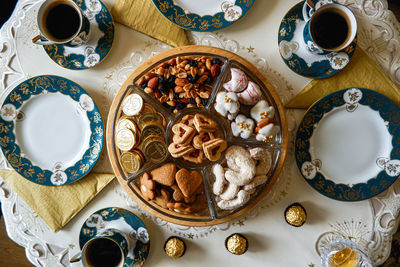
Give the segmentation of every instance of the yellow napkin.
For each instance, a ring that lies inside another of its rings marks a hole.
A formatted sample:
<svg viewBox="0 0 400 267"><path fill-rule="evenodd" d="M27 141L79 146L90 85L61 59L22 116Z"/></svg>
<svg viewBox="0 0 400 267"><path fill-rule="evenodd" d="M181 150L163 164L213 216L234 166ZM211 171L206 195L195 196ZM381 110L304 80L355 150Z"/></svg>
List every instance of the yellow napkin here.
<svg viewBox="0 0 400 267"><path fill-rule="evenodd" d="M33 183L27 180L14 171L4 170L0 170L0 175L15 192L44 220L55 233L64 226L84 207L115 177L113 174L91 173L79 180L71 184L62 186L45 186Z"/></svg>
<svg viewBox="0 0 400 267"><path fill-rule="evenodd" d="M185 30L176 25L171 22L161 14L151 0L115 0L112 10L112 15L116 22L123 24L133 29L157 39L175 47L182 46L190 45L186 35Z"/></svg>
<svg viewBox="0 0 400 267"><path fill-rule="evenodd" d="M358 47L353 57L348 65L344 70L331 77L323 79L317 79L312 81L298 94L285 105L288 108L308 108L316 101L322 97L337 90L354 87L370 89L378 92L390 98L396 105L400 106L400 90L368 56L365 53L362 49Z"/></svg>

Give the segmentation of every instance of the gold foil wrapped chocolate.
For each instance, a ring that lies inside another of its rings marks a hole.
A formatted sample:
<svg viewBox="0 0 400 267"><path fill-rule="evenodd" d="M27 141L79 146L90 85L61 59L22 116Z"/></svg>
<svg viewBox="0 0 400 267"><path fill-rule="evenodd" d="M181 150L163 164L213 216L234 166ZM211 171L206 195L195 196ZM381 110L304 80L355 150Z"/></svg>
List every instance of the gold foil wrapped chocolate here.
<svg viewBox="0 0 400 267"><path fill-rule="evenodd" d="M169 256L173 258L178 258L184 255L184 254L186 250L186 246L183 240L178 237L173 236L169 238L168 238L164 246L165 253Z"/></svg>
<svg viewBox="0 0 400 267"><path fill-rule="evenodd" d="M165 143L163 138L157 135L148 135L145 140L143 140L142 146L142 150L145 156L146 160L148 160L154 163L158 163L162 162L167 158L168 154L168 149Z"/></svg>
<svg viewBox="0 0 400 267"><path fill-rule="evenodd" d="M307 218L306 210L304 208L301 204L297 203L294 203L292 204L286 208L285 213L285 219L287 223L293 226L298 227L302 226L305 222Z"/></svg>
<svg viewBox="0 0 400 267"><path fill-rule="evenodd" d="M133 116L139 114L143 107L143 100L141 96L137 94L132 94L130 95L129 95L123 100L122 105L122 110L125 115L129 116Z"/></svg>
<svg viewBox="0 0 400 267"><path fill-rule="evenodd" d="M123 168L129 173L134 173L138 171L141 167L144 161L143 157L141 156L139 151L133 150L135 151L129 152L125 152L121 154L120 158L120 162Z"/></svg>
<svg viewBox="0 0 400 267"><path fill-rule="evenodd" d="M248 242L247 238L240 234L236 233L227 237L225 241L225 246L228 251L233 254L238 255L244 254L247 251L248 247Z"/></svg>
<svg viewBox="0 0 400 267"><path fill-rule="evenodd" d="M120 150L124 151L128 151L135 147L138 143L137 137L131 130L127 129L122 129L117 132L115 137L116 141L116 145Z"/></svg>
<svg viewBox="0 0 400 267"><path fill-rule="evenodd" d="M137 118L137 123L139 127L140 130L142 130L146 125L151 124L157 124L162 125L162 119L155 113L145 113Z"/></svg>

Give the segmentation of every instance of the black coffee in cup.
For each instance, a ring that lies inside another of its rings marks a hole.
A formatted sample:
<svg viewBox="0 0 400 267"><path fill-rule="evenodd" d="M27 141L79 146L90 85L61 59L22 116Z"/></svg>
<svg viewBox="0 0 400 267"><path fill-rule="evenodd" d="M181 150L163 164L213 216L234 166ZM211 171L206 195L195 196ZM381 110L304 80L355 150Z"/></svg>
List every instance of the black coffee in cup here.
<svg viewBox="0 0 400 267"><path fill-rule="evenodd" d="M348 19L339 10L329 8L321 12L314 15L310 23L310 29L311 35L315 43L323 49L334 49L339 47L348 41L350 31Z"/></svg>
<svg viewBox="0 0 400 267"><path fill-rule="evenodd" d="M95 238L88 246L85 255L88 265L92 267L118 267L122 259L122 253L120 247L115 242L110 239L106 238Z"/></svg>
<svg viewBox="0 0 400 267"><path fill-rule="evenodd" d="M44 25L44 29L46 32L46 34L54 40L57 41L67 40L71 38L79 31L81 23L81 18L79 13L76 8L66 1L56 1L47 7L47 8L44 12L42 24Z"/></svg>

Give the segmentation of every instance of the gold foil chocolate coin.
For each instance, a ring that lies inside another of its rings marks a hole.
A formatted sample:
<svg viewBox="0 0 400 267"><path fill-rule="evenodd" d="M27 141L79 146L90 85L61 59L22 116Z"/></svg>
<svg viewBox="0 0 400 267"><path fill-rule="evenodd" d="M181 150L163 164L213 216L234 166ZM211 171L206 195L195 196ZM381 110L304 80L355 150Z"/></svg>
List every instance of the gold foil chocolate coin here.
<svg viewBox="0 0 400 267"><path fill-rule="evenodd" d="M144 103L142 110L140 113L142 114L149 113L156 113L156 112L155 108L148 103Z"/></svg>
<svg viewBox="0 0 400 267"><path fill-rule="evenodd" d="M163 137L164 137L164 130L161 125L155 124L148 124L142 129L141 134L143 139L147 139L145 138L151 135L157 135Z"/></svg>
<svg viewBox="0 0 400 267"><path fill-rule="evenodd" d="M138 126L141 131L146 125L151 124L158 123L156 124L162 125L162 123L161 119L157 114L153 113L146 113L142 115L137 119Z"/></svg>
<svg viewBox="0 0 400 267"><path fill-rule="evenodd" d="M247 238L240 234L236 233L227 237L225 241L225 246L228 251L233 254L237 255L241 255L245 253L247 251L248 247L248 242Z"/></svg>
<svg viewBox="0 0 400 267"><path fill-rule="evenodd" d="M301 204L297 203L294 203L292 204L286 208L285 213L285 219L287 223L293 226L298 227L302 226L305 222L307 218L307 216L306 212L304 208Z"/></svg>
<svg viewBox="0 0 400 267"><path fill-rule="evenodd" d="M125 115L129 116L133 116L139 114L143 107L143 100L141 96L137 94L132 94L130 95L129 95L123 100L122 105L122 110Z"/></svg>
<svg viewBox="0 0 400 267"><path fill-rule="evenodd" d="M183 240L178 237L172 236L173 237L168 238L164 245L164 250L167 255L175 259L183 256L186 250L186 246Z"/></svg>
<svg viewBox="0 0 400 267"><path fill-rule="evenodd" d="M134 132L135 134L138 130L136 123L131 120L127 118L123 118L123 116L118 122L116 128L117 133L120 130L124 129L128 129Z"/></svg>
<svg viewBox="0 0 400 267"><path fill-rule="evenodd" d="M133 152L125 152L121 154L120 158L120 162L123 168L129 173L136 173L141 167L142 163L142 159L139 154L138 155L136 151L131 151Z"/></svg>
<svg viewBox="0 0 400 267"><path fill-rule="evenodd" d="M143 146L142 146L144 154L147 160L148 160L154 163L158 163L162 162L167 158L168 154L168 150L166 145L162 138L148 138L143 142Z"/></svg>
<svg viewBox="0 0 400 267"><path fill-rule="evenodd" d="M137 143L135 134L130 130L128 129L122 129L117 132L115 137L116 139L116 144L119 149L123 151L128 151L132 149L136 144Z"/></svg>

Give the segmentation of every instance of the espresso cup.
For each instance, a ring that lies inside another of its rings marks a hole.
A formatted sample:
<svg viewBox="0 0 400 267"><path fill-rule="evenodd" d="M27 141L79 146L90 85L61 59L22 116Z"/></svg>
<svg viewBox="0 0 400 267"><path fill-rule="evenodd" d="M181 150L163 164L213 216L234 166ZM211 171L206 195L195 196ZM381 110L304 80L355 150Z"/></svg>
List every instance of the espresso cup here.
<svg viewBox="0 0 400 267"><path fill-rule="evenodd" d="M101 267L105 266L110 267L122 267L124 264L127 256L128 250L128 244L127 239L123 233L116 229L110 228L97 233L93 238L92 238L87 241L82 248L82 250L79 254L74 256L70 261L71 263L76 262L81 260L84 267Z"/></svg>
<svg viewBox="0 0 400 267"><path fill-rule="evenodd" d="M334 3L328 0L322 0L318 1L314 0L306 0L303 9L303 16L306 23L303 32L303 37L306 47L312 54L325 55L333 52L337 52L346 48L353 42L356 37L357 29L357 22L353 13L346 7L342 5Z"/></svg>
<svg viewBox="0 0 400 267"><path fill-rule="evenodd" d="M37 19L38 26L41 33L32 39L33 44L45 45L60 44L73 47L85 44L88 40L90 28L90 22L84 15L82 11L76 3L71 0L45 0L39 8Z"/></svg>

